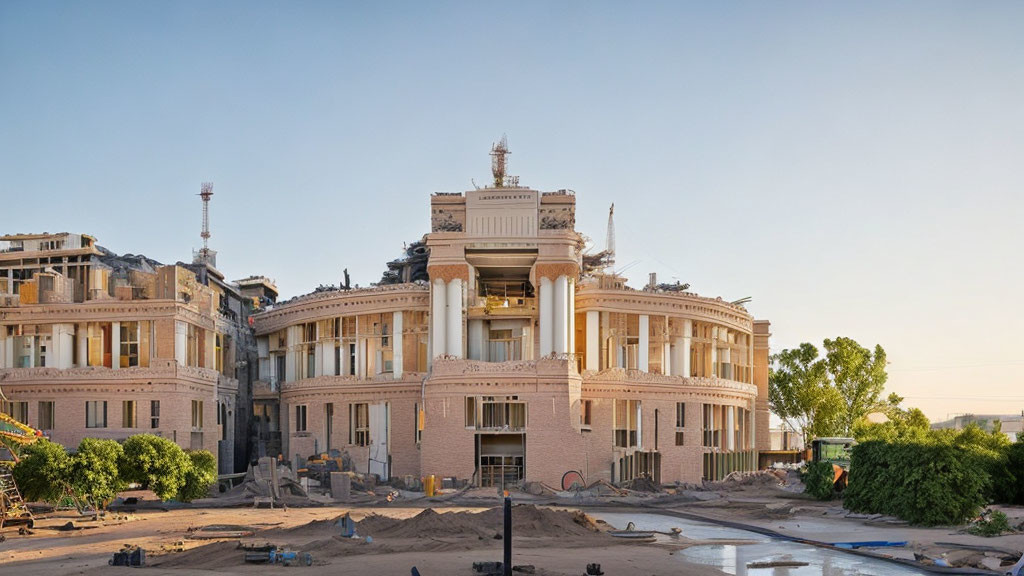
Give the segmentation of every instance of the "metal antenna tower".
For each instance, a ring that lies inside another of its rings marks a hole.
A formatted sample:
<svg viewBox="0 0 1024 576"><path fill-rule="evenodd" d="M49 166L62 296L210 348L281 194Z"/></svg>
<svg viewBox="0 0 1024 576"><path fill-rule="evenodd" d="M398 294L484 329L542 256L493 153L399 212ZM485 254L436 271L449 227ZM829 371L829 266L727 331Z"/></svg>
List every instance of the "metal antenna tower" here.
<svg viewBox="0 0 1024 576"><path fill-rule="evenodd" d="M216 267L216 251L210 250L208 246L208 240L211 235L209 229L209 203L213 193L213 184L209 182L204 182L201 186L201 191L198 195L201 197L203 204L202 231L200 236L203 240L203 247L201 250L194 252L193 262L199 264L207 264Z"/></svg>
<svg viewBox="0 0 1024 576"><path fill-rule="evenodd" d="M614 203L612 203L609 210L609 215L606 236L607 268L612 268L615 261L615 233L613 217L614 211Z"/></svg>
<svg viewBox="0 0 1024 576"><path fill-rule="evenodd" d="M213 194L213 184L209 182L204 182L201 186L201 191L199 195L202 199L203 204L202 227L201 237L203 238L203 250L204 252L208 251L208 240L211 235L209 231L209 215L208 210L209 202Z"/></svg>

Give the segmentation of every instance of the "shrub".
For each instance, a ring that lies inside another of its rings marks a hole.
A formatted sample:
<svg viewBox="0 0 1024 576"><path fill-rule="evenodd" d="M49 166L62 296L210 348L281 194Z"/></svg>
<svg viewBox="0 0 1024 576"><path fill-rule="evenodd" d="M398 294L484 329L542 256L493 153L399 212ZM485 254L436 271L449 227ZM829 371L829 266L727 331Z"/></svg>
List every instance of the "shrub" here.
<svg viewBox="0 0 1024 576"><path fill-rule="evenodd" d="M69 469L69 484L76 497L80 500L89 504L98 512L106 507L107 503L113 499L119 491L124 489L125 483L120 476L118 464L124 453L120 444L113 440L104 440L85 437L80 443L76 453L71 458Z"/></svg>
<svg viewBox="0 0 1024 576"><path fill-rule="evenodd" d="M124 444L124 453L119 463L121 475L126 482L137 483L151 490L163 501L176 497L185 484L187 474L192 466L192 462L182 449L173 441L150 434L140 434L128 438Z"/></svg>
<svg viewBox="0 0 1024 576"><path fill-rule="evenodd" d="M981 518L967 529L967 532L974 535L986 537L994 537L1011 531L1007 516L1002 512L997 510L987 514L983 514Z"/></svg>
<svg viewBox="0 0 1024 576"><path fill-rule="evenodd" d="M56 504L70 492L69 477L71 458L62 446L43 438L23 448L20 461L14 467L12 473L22 495L27 501L42 501Z"/></svg>
<svg viewBox="0 0 1024 576"><path fill-rule="evenodd" d="M819 500L829 500L833 498L835 494L834 487L834 469L831 462L812 462L807 465L803 478L805 486L805 493L809 494Z"/></svg>
<svg viewBox="0 0 1024 576"><path fill-rule="evenodd" d="M1000 491L1003 498L1001 501L1008 504L1024 505L1024 435L1021 435L1021 439L1015 443L1008 446L1005 451L1007 459L1007 469L1017 472L1013 482Z"/></svg>
<svg viewBox="0 0 1024 576"><path fill-rule="evenodd" d="M853 511L860 512L890 514L915 524L929 525L960 524L975 516L986 502L985 492L990 482L989 472L979 462L979 456L966 448L943 442L916 442L886 443L878 441L869 441L855 446L852 452L849 485L845 493L844 506Z"/></svg>
<svg viewBox="0 0 1024 576"><path fill-rule="evenodd" d="M190 460L191 465L185 475L185 481L178 493L177 499L184 502L189 502L196 499L206 497L210 487L217 479L216 459L210 452L203 450L197 451L190 451L186 453Z"/></svg>

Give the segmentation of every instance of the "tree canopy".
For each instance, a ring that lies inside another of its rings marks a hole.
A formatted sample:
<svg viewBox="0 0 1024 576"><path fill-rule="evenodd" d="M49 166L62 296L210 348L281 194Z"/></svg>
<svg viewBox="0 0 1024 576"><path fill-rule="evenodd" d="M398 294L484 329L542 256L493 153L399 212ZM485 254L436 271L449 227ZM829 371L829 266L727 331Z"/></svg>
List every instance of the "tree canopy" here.
<svg viewBox="0 0 1024 576"><path fill-rule="evenodd" d="M886 356L881 346L876 346L873 352L849 338L841 337L824 341L825 356L820 358L818 348L807 342L794 349L785 349L773 356L769 382L769 404L772 411L784 421L803 435L805 442L819 436L848 436L853 433L855 424L869 413L885 409L886 405L880 399L887 377L885 370Z"/></svg>

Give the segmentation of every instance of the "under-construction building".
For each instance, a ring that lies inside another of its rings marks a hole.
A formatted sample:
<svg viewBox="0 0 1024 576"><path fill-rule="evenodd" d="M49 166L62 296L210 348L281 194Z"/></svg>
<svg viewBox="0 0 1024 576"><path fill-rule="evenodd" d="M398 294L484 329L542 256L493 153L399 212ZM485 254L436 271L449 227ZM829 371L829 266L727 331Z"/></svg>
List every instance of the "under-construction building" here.
<svg viewBox="0 0 1024 576"><path fill-rule="evenodd" d="M212 191L204 184L204 246L190 262L165 265L143 256L116 254L99 246L92 236L70 233L0 235L0 387L7 399L0 410L42 431L53 440L72 448L84 437L122 439L134 434L151 433L171 439L185 448L209 450L217 456L221 473L232 472L248 464L249 425L252 419L251 383L256 369L255 340L248 320L255 306L271 304L277 292L270 280L249 278L243 286L227 281L216 267L216 254L205 245L209 234L205 209ZM259 294L246 294L260 285Z"/></svg>
<svg viewBox="0 0 1024 576"><path fill-rule="evenodd" d="M659 482L694 482L756 467L756 450L769 448L767 391L769 323L755 320L742 305L687 292L687 285L650 283L636 290L608 268L615 245L596 255L585 254L583 237L575 229L576 195L569 191L539 192L505 174L505 141L492 149L494 179L488 186L460 193L437 193L429 198L430 232L409 248L405 258L390 263L380 284L369 288L327 287L268 308L254 315L259 363L254 398L259 429L255 451L292 459L332 450L347 452L358 471L386 478L435 474L490 486L535 479L554 486L572 480L621 482L643 477Z"/></svg>

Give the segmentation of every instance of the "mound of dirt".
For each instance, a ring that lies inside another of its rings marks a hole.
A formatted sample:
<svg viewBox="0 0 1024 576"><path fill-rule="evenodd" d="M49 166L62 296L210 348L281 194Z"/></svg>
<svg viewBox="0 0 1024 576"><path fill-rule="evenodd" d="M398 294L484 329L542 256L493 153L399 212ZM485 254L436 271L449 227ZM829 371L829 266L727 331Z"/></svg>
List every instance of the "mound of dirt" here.
<svg viewBox="0 0 1024 576"><path fill-rule="evenodd" d="M361 535L371 535L375 538L405 538L463 536L473 536L492 538L497 534L501 534L503 525L503 511L499 506L482 512L456 512L438 513L431 509L426 509L410 519L398 519L376 515L369 516L357 524L357 532ZM593 520L583 512L538 508L532 505L513 506L513 535L527 537L548 537L587 536L599 531Z"/></svg>

